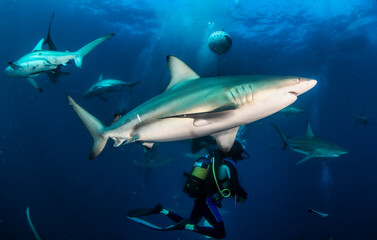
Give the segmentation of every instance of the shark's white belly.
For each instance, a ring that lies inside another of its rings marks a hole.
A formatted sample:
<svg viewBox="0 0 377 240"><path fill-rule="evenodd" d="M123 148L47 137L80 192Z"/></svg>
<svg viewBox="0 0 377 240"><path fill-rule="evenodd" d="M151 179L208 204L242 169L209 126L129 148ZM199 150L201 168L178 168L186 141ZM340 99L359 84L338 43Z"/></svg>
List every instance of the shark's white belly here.
<svg viewBox="0 0 377 240"><path fill-rule="evenodd" d="M258 101L254 101L250 104L242 106L237 109L228 111L228 114L224 114L222 118L209 119L206 123L205 119L201 122L192 118L171 118L159 119L148 124L145 124L138 128L133 133L134 136L138 136L137 141L154 142L161 142L183 140L209 135L253 122L268 116L286 107L295 101L297 97L291 94L285 94L284 96L272 97Z"/></svg>

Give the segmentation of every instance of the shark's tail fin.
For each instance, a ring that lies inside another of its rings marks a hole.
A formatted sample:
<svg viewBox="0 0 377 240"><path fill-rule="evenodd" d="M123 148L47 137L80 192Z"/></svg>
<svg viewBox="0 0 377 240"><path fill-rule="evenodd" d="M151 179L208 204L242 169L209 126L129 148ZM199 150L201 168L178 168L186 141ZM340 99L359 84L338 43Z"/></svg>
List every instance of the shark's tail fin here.
<svg viewBox="0 0 377 240"><path fill-rule="evenodd" d="M136 85L140 83L140 81L134 81L136 82L132 82L127 85L129 89L130 95L132 92L132 88Z"/></svg>
<svg viewBox="0 0 377 240"><path fill-rule="evenodd" d="M97 46L106 40L107 40L116 34L112 33L99 38L87 44L74 53L76 56L74 59L76 66L80 68L82 67L82 61L83 57L89 53L91 51Z"/></svg>
<svg viewBox="0 0 377 240"><path fill-rule="evenodd" d="M280 136L282 138L284 145L283 144L283 149L284 151L287 147L288 146L287 139L286 135L273 123L272 124L277 131Z"/></svg>
<svg viewBox="0 0 377 240"><path fill-rule="evenodd" d="M99 155L104 148L107 142L108 138L103 135L104 130L105 126L99 120L84 109L80 106L67 94L66 95L68 100L70 105L71 105L78 116L81 120L88 131L92 136L94 140L94 143L89 159L93 159Z"/></svg>

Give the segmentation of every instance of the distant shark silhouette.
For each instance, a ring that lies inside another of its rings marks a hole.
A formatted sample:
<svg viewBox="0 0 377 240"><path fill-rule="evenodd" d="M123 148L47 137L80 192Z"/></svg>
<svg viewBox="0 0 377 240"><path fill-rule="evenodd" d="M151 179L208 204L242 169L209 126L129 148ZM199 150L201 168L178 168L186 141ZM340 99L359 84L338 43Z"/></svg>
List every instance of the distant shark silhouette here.
<svg viewBox="0 0 377 240"><path fill-rule="evenodd" d="M352 114L355 116L356 120L355 127L358 127L360 125L365 125L370 124L369 115L367 114L359 115L355 113Z"/></svg>
<svg viewBox="0 0 377 240"><path fill-rule="evenodd" d="M97 46L106 40L115 35L113 34L109 34L99 38L87 44L78 50L74 52L70 52L68 51L64 52L49 50L42 50L42 47L45 42L46 41L42 38L34 48L31 53L29 53L19 59L15 62L8 62L9 66L4 70L4 74L9 77L16 77L27 78L30 83L37 89L41 92L44 92L38 85L34 79L34 77L38 76L43 73L54 72L58 67L62 65L66 65L70 60L74 60L77 67L82 68L82 62L84 56L85 56Z"/></svg>
<svg viewBox="0 0 377 240"><path fill-rule="evenodd" d="M283 149L286 149L287 146L293 151L301 153L306 155L304 159L296 163L296 165L300 164L314 158L320 157L325 158L331 158L338 157L349 152L347 150L336 145L322 140L315 137L311 126L308 120L307 125L307 131L305 136L288 138L276 125L272 123L282 139L284 143Z"/></svg>
<svg viewBox="0 0 377 240"><path fill-rule="evenodd" d="M155 142L164 142L190 139L210 135L214 137L220 150L227 153L233 144L240 126L256 121L270 115L295 102L298 96L316 86L317 80L297 77L277 76L229 76L202 78L179 59L173 56L168 56L167 60L170 71L171 80L166 90L161 94L143 103L123 116L109 127L104 126L100 121L80 106L67 94L69 103L94 139L94 145L89 158L93 159L100 154L109 138L114 140L114 147L138 141L147 148L151 148Z"/></svg>
<svg viewBox="0 0 377 240"><path fill-rule="evenodd" d="M97 82L90 87L84 94L84 98L87 98L96 96L105 101L107 101L107 99L102 95L105 93L120 91L122 91L124 87L128 87L131 93L133 87L141 82L140 81L132 82L125 82L120 80L112 79L103 79L102 73Z"/></svg>
<svg viewBox="0 0 377 240"><path fill-rule="evenodd" d="M285 114L287 116L295 115L300 114L306 112L302 109L291 106L289 106L283 109L278 112L279 113Z"/></svg>

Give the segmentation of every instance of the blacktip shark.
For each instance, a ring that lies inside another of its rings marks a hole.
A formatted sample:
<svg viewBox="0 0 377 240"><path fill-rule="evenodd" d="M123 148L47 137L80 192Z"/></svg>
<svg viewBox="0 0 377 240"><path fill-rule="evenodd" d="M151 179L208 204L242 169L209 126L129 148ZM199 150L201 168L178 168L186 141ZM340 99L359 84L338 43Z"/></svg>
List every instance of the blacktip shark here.
<svg viewBox="0 0 377 240"><path fill-rule="evenodd" d="M124 87L128 87L131 93L132 87L140 83L140 81L132 82L125 82L120 80L112 79L103 79L103 75L100 75L97 82L90 87L84 94L84 98L94 97L95 96L100 98L105 101L107 101L108 100L102 96L104 95L102 94L111 92L122 91Z"/></svg>
<svg viewBox="0 0 377 240"><path fill-rule="evenodd" d="M226 76L202 78L179 59L173 56L168 56L167 61L171 77L169 85L163 93L143 103L126 114L113 124L107 127L100 121L80 106L67 94L69 103L94 139L94 145L89 158L92 159L99 155L105 146L108 139L114 140L114 148L124 144L139 142L147 148L151 148L155 142L164 142L190 139L210 135L214 137L220 150L228 152L233 144L240 126L256 121L270 115L295 102L299 96L315 86L318 81L311 79L298 77L278 76L260 76L256 75L246 76Z"/></svg>
<svg viewBox="0 0 377 240"><path fill-rule="evenodd" d="M295 137L288 138L276 125L272 123L275 128L284 142L283 151L287 146L293 151L297 152L307 155L303 159L296 163L296 165L300 164L314 158L320 157L323 158L331 158L338 157L349 152L347 150L336 145L322 140L315 137L311 126L308 120L307 125L307 130L305 136Z"/></svg>
<svg viewBox="0 0 377 240"><path fill-rule="evenodd" d="M45 41L43 37L34 48L32 52L22 57L15 62L8 62L9 66L4 70L4 74L10 77L22 77L27 78L32 85L40 91L43 91L38 85L33 78L43 73L54 71L61 65L66 65L69 61L73 59L77 67L80 68L82 67L82 61L84 56L86 55L101 43L115 35L116 34L108 34L93 41L87 44L78 50L74 52L68 51L64 52L48 50L42 50L42 47Z"/></svg>

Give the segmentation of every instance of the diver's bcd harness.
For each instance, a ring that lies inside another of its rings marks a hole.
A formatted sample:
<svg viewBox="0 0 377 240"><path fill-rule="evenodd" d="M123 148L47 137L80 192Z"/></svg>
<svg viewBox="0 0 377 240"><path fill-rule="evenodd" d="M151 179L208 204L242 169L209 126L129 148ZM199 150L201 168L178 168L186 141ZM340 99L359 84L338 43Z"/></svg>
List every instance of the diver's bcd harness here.
<svg viewBox="0 0 377 240"><path fill-rule="evenodd" d="M223 179L219 182L217 178L216 171L222 164L222 160L215 158L214 154L207 154L206 156L198 159L194 164L191 174L184 172L184 174L187 178L183 191L193 198L196 198L203 195L205 193L210 189L212 180L215 184L218 192L221 196L226 198L231 195L230 189L224 188L219 186L228 180L228 178Z"/></svg>

